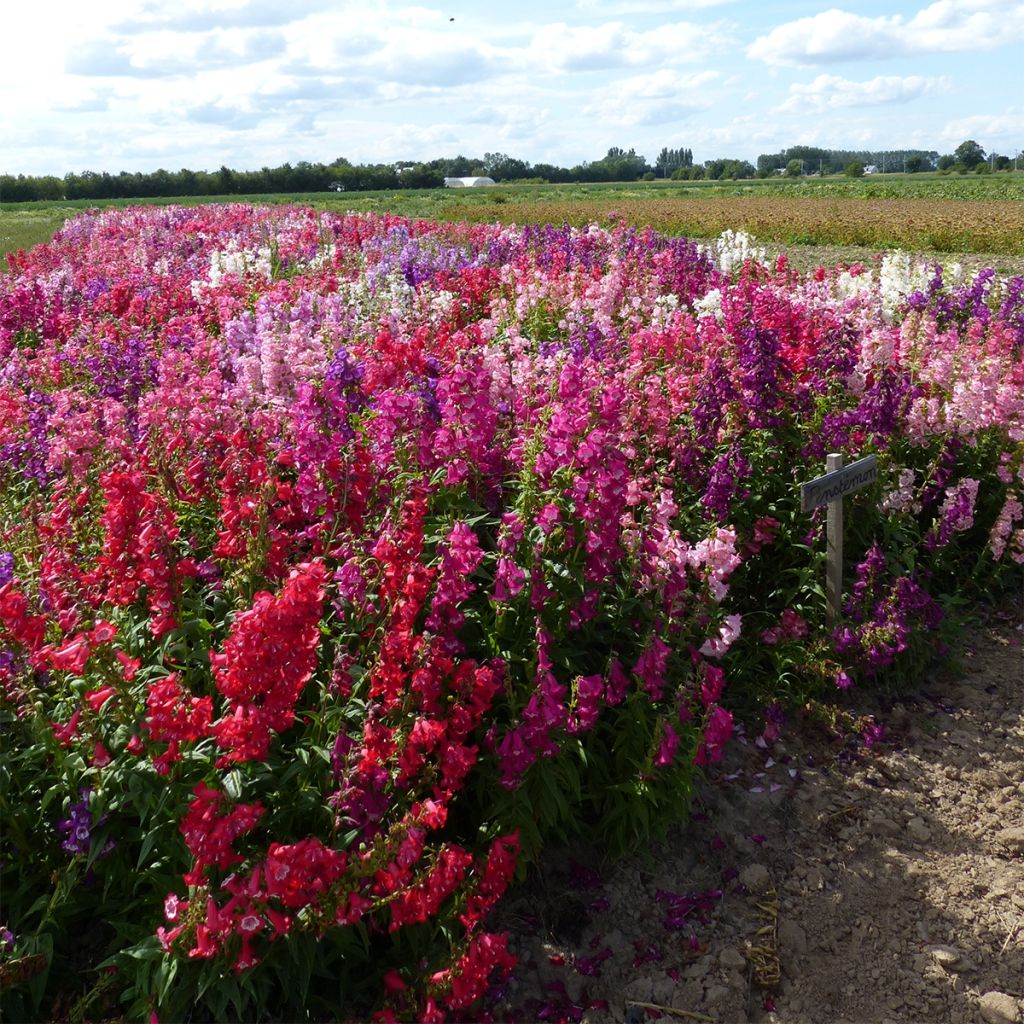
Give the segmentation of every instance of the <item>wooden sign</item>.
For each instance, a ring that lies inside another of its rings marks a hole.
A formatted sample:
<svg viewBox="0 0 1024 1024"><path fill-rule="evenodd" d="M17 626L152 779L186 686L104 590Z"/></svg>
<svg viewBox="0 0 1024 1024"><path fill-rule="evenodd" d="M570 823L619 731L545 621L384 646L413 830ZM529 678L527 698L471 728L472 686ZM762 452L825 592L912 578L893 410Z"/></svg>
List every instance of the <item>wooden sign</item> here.
<svg viewBox="0 0 1024 1024"><path fill-rule="evenodd" d="M877 460L875 455L870 455L842 468L842 455L828 455L829 460L837 459L839 468L833 469L827 462L827 467L832 470L809 482L800 485L802 511L809 511L822 505L828 504L873 482L877 477Z"/></svg>
<svg viewBox="0 0 1024 1024"><path fill-rule="evenodd" d="M825 474L800 486L802 511L806 511L827 504L827 549L826 582L827 614L829 623L834 624L839 617L842 603L843 524L843 497L873 482L877 477L876 455L868 456L844 468L842 454L832 453L827 456Z"/></svg>

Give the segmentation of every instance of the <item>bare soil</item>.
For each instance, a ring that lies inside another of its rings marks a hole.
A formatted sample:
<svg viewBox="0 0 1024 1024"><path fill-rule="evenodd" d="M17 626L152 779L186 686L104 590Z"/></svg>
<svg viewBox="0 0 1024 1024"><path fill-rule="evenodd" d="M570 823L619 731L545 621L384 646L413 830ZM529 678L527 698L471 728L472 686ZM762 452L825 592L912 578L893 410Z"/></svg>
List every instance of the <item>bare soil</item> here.
<svg viewBox="0 0 1024 1024"><path fill-rule="evenodd" d="M921 1022L1016 1024L1024 1019L1024 629L1017 612L995 616L971 637L956 671L940 667L918 692L894 702L864 695L854 711L856 726L837 729L816 719L792 720L772 745L744 735L700 785L690 821L644 855L606 867L597 849L563 850L551 855L512 898L501 926L510 930L520 964L494 1011L500 1019L640 1024L650 1019L775 1024L906 1024Z"/></svg>

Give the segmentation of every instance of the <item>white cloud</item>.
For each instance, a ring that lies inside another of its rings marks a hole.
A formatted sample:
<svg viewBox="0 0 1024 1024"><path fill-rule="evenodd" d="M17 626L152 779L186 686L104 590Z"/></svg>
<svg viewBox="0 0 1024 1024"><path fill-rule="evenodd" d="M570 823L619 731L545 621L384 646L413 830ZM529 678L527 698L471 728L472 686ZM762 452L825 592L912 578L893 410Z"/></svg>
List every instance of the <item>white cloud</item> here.
<svg viewBox="0 0 1024 1024"><path fill-rule="evenodd" d="M947 123L941 133L941 139L954 145L966 139L972 138L980 142L984 148L990 148L1008 155L1013 155L1021 151L1024 138L1024 108L1011 107L1001 113L975 115L956 119Z"/></svg>
<svg viewBox="0 0 1024 1024"><path fill-rule="evenodd" d="M228 29L204 34L183 33L166 30L147 32L132 37L85 40L69 48L65 60L65 70L70 74L92 77L117 77L154 78L195 74L221 68L237 67L281 57L285 53L286 43L284 36L277 31Z"/></svg>
<svg viewBox="0 0 1024 1024"><path fill-rule="evenodd" d="M548 119L549 109L539 105L495 105L489 104L478 108L468 110L461 120L463 124L473 124L482 125L504 136L519 134L528 134L541 129Z"/></svg>
<svg viewBox="0 0 1024 1024"><path fill-rule="evenodd" d="M779 25L767 34L756 39L748 48L748 55L772 65L789 66L824 64L867 59L883 59L914 54L947 53L993 49L1024 40L1024 4L1007 0L938 0L907 19L902 15L867 17L833 8L815 15Z"/></svg>
<svg viewBox="0 0 1024 1024"><path fill-rule="evenodd" d="M294 0L284 5L277 0L247 0L223 2L177 2L172 7L157 1L142 4L136 14L127 17L111 26L117 31L130 34L160 28L164 28L187 32L204 32L212 29L232 27L259 27L280 26L292 23L314 13L338 8L334 0Z"/></svg>
<svg viewBox="0 0 1024 1024"><path fill-rule="evenodd" d="M549 71L592 71L624 67L650 67L668 63L697 62L716 52L726 50L732 41L722 26L679 22L666 24L650 30L636 31L617 21L595 26L570 26L563 22L546 25L535 34L529 48L530 55Z"/></svg>
<svg viewBox="0 0 1024 1024"><path fill-rule="evenodd" d="M583 112L612 124L626 126L656 125L684 119L696 112L710 108L715 97L710 87L720 78L715 70L683 74L674 69L666 68L649 74L636 76L614 82L602 90Z"/></svg>
<svg viewBox="0 0 1024 1024"><path fill-rule="evenodd" d="M685 13L727 5L737 0L623 0L619 3L614 0L576 0L575 8L584 14L617 17L639 14Z"/></svg>
<svg viewBox="0 0 1024 1024"><path fill-rule="evenodd" d="M947 91L951 88L951 82L946 77L900 76L879 76L867 81L854 81L831 75L821 74L810 83L796 83L790 86L788 99L775 109L782 113L806 113L819 114L834 110L855 107L905 103L924 95Z"/></svg>
<svg viewBox="0 0 1024 1024"><path fill-rule="evenodd" d="M114 89L105 88L79 94L73 99L64 100L54 105L54 109L61 112L78 113L87 113L102 112L110 109L111 101L115 94Z"/></svg>
<svg viewBox="0 0 1024 1024"><path fill-rule="evenodd" d="M688 134L688 143L695 151L695 159L703 160L738 151L753 160L755 153L781 148L778 142L779 134L777 126L757 115L741 116L722 124L698 126Z"/></svg>
<svg viewBox="0 0 1024 1024"><path fill-rule="evenodd" d="M366 100L376 96L377 88L374 83L364 80L357 80L334 76L321 76L296 79L288 76L276 76L261 87L253 98L253 102L267 109L278 109L286 105L298 110L305 104L329 104L350 103L354 100Z"/></svg>
<svg viewBox="0 0 1024 1024"><path fill-rule="evenodd" d="M64 69L68 74L95 77L132 76L141 74L141 68L133 65L129 55L115 40L87 40L70 47L66 53L64 63Z"/></svg>
<svg viewBox="0 0 1024 1024"><path fill-rule="evenodd" d="M867 18L834 9L778 26L765 36L759 37L748 49L748 55L774 65L827 63L875 57L888 57L903 51L905 44L900 37L900 17Z"/></svg>
<svg viewBox="0 0 1024 1024"><path fill-rule="evenodd" d="M523 64L524 56L511 48L498 47L458 29L432 12L406 8L398 20L354 17L350 19L323 17L312 18L288 30L289 44L287 58L282 70L294 76L341 75L354 79L363 78L382 86L390 85L399 91L412 87L446 88L493 78Z"/></svg>
<svg viewBox="0 0 1024 1024"><path fill-rule="evenodd" d="M346 156L359 163L501 150L519 158L571 166L616 145L653 157L664 144L691 146L699 158L734 156L749 159L797 142L879 148L908 144L950 150L966 137L1001 153L1020 147L1024 106L1013 95L1024 31L1024 0L915 0L887 5L834 0L818 5L769 5L760 0L573 0L561 6L526 0L510 9L451 0L443 7L421 0L123 0L107 5L55 0L46 8L47 32L39 33L39 11L22 3L5 12L10 45L0 67L0 171L61 174L69 170L246 167ZM838 60L898 57L888 68L839 70ZM791 10L816 14L772 29L772 18ZM796 76L785 65L816 66ZM759 61L743 60L743 46L755 40L749 52Z"/></svg>
<svg viewBox="0 0 1024 1024"><path fill-rule="evenodd" d="M186 118L191 122L204 125L212 125L234 131L246 130L257 126L265 119L263 115L256 111L243 109L233 105L216 103L205 103L193 107L185 112Z"/></svg>

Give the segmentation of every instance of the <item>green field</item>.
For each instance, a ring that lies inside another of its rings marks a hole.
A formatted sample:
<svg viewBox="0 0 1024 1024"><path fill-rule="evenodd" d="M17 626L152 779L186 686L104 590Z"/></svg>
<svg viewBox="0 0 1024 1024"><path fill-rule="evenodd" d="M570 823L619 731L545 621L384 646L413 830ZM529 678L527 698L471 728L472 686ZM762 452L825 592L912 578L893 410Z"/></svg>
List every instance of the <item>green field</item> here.
<svg viewBox="0 0 1024 1024"><path fill-rule="evenodd" d="M1024 256L1024 172L983 175L873 175L858 179L841 177L723 181L616 183L553 185L517 184L465 190L438 189L347 193L303 193L122 200L83 200L0 204L0 255L47 241L67 218L86 208L177 203L238 202L269 204L302 204L333 211L372 211L435 219L580 222L618 216L640 227L648 223L663 231L707 238L716 236L725 225L754 231L760 241L783 245L900 247L925 252L964 252ZM822 218L822 209L837 215Z"/></svg>

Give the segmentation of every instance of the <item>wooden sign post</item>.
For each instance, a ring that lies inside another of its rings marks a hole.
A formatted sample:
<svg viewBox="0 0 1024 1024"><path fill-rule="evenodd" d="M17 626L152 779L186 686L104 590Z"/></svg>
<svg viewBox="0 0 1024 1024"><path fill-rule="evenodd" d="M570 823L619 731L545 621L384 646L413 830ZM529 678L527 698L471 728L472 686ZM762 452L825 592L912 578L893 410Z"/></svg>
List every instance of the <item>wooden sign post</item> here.
<svg viewBox="0 0 1024 1024"><path fill-rule="evenodd" d="M827 544L826 589L828 623L834 625L840 614L842 602L843 524L843 497L873 482L877 477L876 455L868 456L844 467L842 454L832 453L827 456L825 474L800 486L802 512L827 504Z"/></svg>

